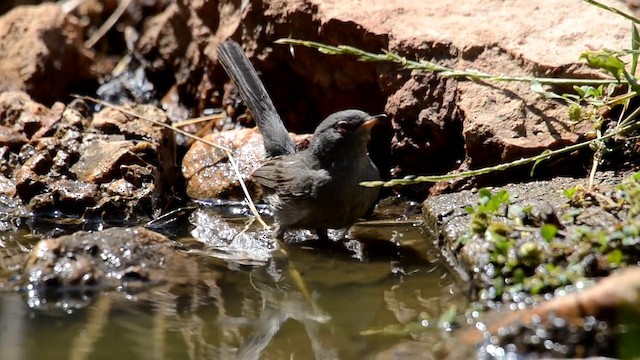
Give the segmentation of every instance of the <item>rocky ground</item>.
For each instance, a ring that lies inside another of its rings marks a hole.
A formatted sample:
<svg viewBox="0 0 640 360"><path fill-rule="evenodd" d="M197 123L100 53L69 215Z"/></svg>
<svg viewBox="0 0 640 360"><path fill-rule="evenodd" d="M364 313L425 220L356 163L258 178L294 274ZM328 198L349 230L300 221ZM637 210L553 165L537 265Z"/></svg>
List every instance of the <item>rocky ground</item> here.
<svg viewBox="0 0 640 360"><path fill-rule="evenodd" d="M83 0L74 5L14 1L0 6L0 146L0 187L3 229L17 225L15 219L35 217L63 223L139 224L156 216L186 198L241 198L237 183L223 153L161 127L196 116L219 114L206 125L196 123L183 127L188 133L209 133L206 139L232 148L246 178L262 158L261 143L244 108L217 61L216 46L229 37L241 43L260 73L290 131L308 134L324 116L343 108L360 108L372 113L386 112L392 121L374 131L369 151L386 178L462 171L511 161L593 138L599 128L590 122L569 123L568 106L530 91L530 82L497 82L451 78L422 70L403 70L395 63L358 62L354 57L324 55L312 49L274 44L280 38L295 38L335 45L348 45L376 53L387 51L412 59L422 59L460 70L478 70L498 75L602 79L608 73L585 66L579 55L586 50L630 48L629 21L581 1L506 2L498 0L412 2L407 0L339 1L296 0L208 1L164 0L131 2L114 24L103 32L99 28L118 7L117 1ZM638 262L637 199L633 143L603 161L622 169L616 173L598 173L596 189L584 184L594 153L587 148L538 164L534 177L551 180L531 182L530 167L518 167L469 179L395 189L408 198L424 200L425 225L461 276L470 282L470 296L481 308L501 311L520 303L543 303L555 290L612 274ZM573 316L550 301L539 307L550 311L513 317L522 327L501 335L497 341L486 341L507 326L504 318L481 335L467 334L467 341L498 347L520 346L529 328L543 327L539 322L559 316L583 329L592 319L609 324L602 336L614 341L618 322L604 314L636 301L636 290L610 298L619 300ZM110 271L89 255L71 265L79 271L62 278L37 270L48 279L34 279L38 284L97 281ZM551 355L612 355L612 347L550 350L528 346L517 349ZM596 294L616 288L615 278L635 289L633 268L589 290ZM86 248L85 240L61 238L38 247ZM87 95L125 106L127 113L73 95ZM28 264L49 269L61 258L46 255L42 266L36 254ZM567 85L546 88L560 93L572 90ZM477 189L486 185L497 186L520 182L490 191ZM603 115L604 122L612 122L615 111ZM578 341L594 334L576 331ZM251 191L259 199L259 191L248 179ZM628 10L622 2L610 1L617 8ZM308 140L308 135L299 136L300 147Z"/></svg>

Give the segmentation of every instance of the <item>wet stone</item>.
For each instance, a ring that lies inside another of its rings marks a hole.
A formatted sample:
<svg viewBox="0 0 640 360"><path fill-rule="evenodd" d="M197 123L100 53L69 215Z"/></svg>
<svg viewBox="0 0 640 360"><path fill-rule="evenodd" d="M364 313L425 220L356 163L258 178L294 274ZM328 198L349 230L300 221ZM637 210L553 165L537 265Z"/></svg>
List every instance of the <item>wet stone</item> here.
<svg viewBox="0 0 640 360"><path fill-rule="evenodd" d="M137 282L150 285L163 281L163 276L160 272L167 256L173 256L173 247L169 239L162 235L143 228L114 228L97 232L79 232L58 238L42 240L34 246L24 269L21 285L37 291L54 290L60 291L77 289L82 287L109 288L135 286L128 282Z"/></svg>
<svg viewBox="0 0 640 360"><path fill-rule="evenodd" d="M17 131L10 128L4 126L0 126L0 146L7 146L12 149L19 148L28 142L28 139L21 133Z"/></svg>
<svg viewBox="0 0 640 360"><path fill-rule="evenodd" d="M89 107L82 100L75 100L66 106L56 102L50 109L35 102L25 93L8 91L0 94L0 171L9 181L3 182L3 194L16 196L38 215L60 218L68 215L73 218L84 217L93 222L114 221L118 223L139 223L157 215L171 192L167 191L176 182L175 159L175 142L171 131L141 118L165 124L168 120L161 109L146 105L124 106L131 111L140 114L140 118L107 107L94 115Z"/></svg>
<svg viewBox="0 0 640 360"><path fill-rule="evenodd" d="M492 190L493 194L505 189L510 196L509 207L502 206L493 216L492 223L498 232L502 229L510 232L503 235L509 250L497 256L496 239L490 239L490 231L479 233L470 232L474 225L465 207L477 207L478 192L468 191L429 197L423 204L424 226L429 236L439 239L441 248L447 257L453 258L461 273L470 279L472 295L476 300L504 300L508 302L517 294L506 294L516 271L525 276L530 276L532 280L537 275L548 281L543 290L549 292L565 283L552 280L564 277L564 282L569 282L571 278L547 274L545 264L550 261L557 268L576 259L586 260L594 250L589 241L579 241L570 236L556 237L552 243L543 239L539 227L550 223L567 234L576 233L582 225L597 228L612 229L620 221L615 215L598 206L572 209L580 212L574 217L566 216L571 210L563 190L583 184L585 179L565 178L557 178L547 181L535 181L508 185ZM591 263L579 268L581 276L599 276L609 271L597 265L602 261L594 259ZM601 173L599 186L603 189L609 189L620 182L625 174ZM521 230L511 231L507 225L499 226L517 219L522 222ZM528 281L525 286L534 287ZM505 294L501 297L503 285ZM519 216L515 209L520 209ZM499 256L504 257L498 261Z"/></svg>
<svg viewBox="0 0 640 360"><path fill-rule="evenodd" d="M145 164L145 162L137 153L141 150L150 149L150 144L143 142L137 142L125 140L121 141L112 141L94 140L83 146L82 157L72 166L71 171L76 175L79 180L97 183L106 183L122 176L120 168L121 164L134 163Z"/></svg>

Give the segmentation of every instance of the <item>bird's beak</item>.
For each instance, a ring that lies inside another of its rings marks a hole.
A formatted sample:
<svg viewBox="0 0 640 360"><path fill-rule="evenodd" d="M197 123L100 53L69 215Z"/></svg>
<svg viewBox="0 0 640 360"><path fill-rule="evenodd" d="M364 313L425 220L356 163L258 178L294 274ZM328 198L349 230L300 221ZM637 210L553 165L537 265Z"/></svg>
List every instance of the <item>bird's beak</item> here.
<svg viewBox="0 0 640 360"><path fill-rule="evenodd" d="M377 114L379 115L374 115L372 116L359 126L362 128L369 130L377 123L380 121L385 120L388 118L386 114Z"/></svg>

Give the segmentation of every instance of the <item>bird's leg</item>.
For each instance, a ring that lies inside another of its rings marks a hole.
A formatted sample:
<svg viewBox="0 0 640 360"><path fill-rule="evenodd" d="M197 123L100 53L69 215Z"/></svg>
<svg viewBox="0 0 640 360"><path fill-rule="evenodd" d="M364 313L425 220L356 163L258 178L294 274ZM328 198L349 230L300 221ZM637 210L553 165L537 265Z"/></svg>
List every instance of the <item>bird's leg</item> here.
<svg viewBox="0 0 640 360"><path fill-rule="evenodd" d="M285 231L285 227L280 224L276 224L276 225L273 231L273 237L278 240L283 240Z"/></svg>
<svg viewBox="0 0 640 360"><path fill-rule="evenodd" d="M328 234L327 229L315 229L315 231L320 241L328 241L330 240Z"/></svg>

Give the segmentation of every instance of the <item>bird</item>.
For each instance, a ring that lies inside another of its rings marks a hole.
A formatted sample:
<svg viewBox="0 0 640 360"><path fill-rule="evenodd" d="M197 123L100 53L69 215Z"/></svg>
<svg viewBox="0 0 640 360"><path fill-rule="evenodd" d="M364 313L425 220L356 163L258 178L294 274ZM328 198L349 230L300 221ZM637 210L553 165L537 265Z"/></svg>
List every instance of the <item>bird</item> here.
<svg viewBox="0 0 640 360"><path fill-rule="evenodd" d="M351 109L335 112L324 119L315 129L308 148L298 152L257 73L238 43L232 40L226 40L217 47L218 60L237 88L241 98L251 112L262 135L267 159L260 167L253 172L252 177L268 192L267 201L273 209L275 224L273 235L276 239L283 239L288 231L298 229L314 230L320 240L328 240L328 229L346 228L354 223L372 208L379 195L379 188L361 186L360 182L380 180L379 170L368 155L368 144L372 127L387 118L385 114L371 115L361 110Z"/></svg>

